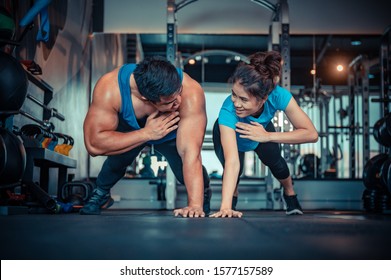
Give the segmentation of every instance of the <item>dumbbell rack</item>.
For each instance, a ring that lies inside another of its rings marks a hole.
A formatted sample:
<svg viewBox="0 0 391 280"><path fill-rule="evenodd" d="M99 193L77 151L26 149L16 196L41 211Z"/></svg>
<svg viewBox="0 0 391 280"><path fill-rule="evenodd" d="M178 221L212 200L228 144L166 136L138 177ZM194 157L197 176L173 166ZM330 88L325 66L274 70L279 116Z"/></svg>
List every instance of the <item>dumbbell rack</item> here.
<svg viewBox="0 0 391 280"><path fill-rule="evenodd" d="M50 168L58 168L57 193L57 197L60 197L61 193L60 187L67 181L67 174L68 168L76 168L77 164L76 160L60 154L56 152L43 148L30 147L26 147L26 168L23 177L22 181L29 182L33 182L34 167L40 167L40 186L44 191L49 192L49 172Z"/></svg>
<svg viewBox="0 0 391 280"><path fill-rule="evenodd" d="M61 187L67 180L67 174L68 168L76 168L77 164L76 160L48 149L35 147L31 147L25 142L26 156L26 169L22 181L27 182L33 182L34 171L34 167L40 167L40 186L45 192L49 192L49 172L50 168L58 168L57 192L57 197L60 197ZM53 98L53 88L37 76L33 75L25 69L29 81L43 91L44 95L43 102L46 107ZM47 120L51 118L52 116L50 111L44 108L42 118Z"/></svg>
<svg viewBox="0 0 391 280"><path fill-rule="evenodd" d="M26 152L26 166L20 183L13 184L25 186L33 192L33 189L46 199L50 199L49 192L49 170L52 168L58 168L58 174L56 190L57 197L61 197L61 187L67 182L68 168L76 168L77 164L76 160L69 157L45 148L38 147L31 145L28 141L24 141L23 145ZM44 108L42 119L47 120L52 117L52 112L45 107L50 102L53 97L53 89L48 84L38 77L34 76L25 69L29 81L43 91L44 96L43 100ZM1 206L0 214L4 215L20 213L25 213L27 212L19 207L11 206ZM39 181L40 181L39 185L34 183L34 173L37 166L40 172ZM21 113L19 110L14 112L7 112L8 115ZM37 118L33 117L32 120L40 122Z"/></svg>

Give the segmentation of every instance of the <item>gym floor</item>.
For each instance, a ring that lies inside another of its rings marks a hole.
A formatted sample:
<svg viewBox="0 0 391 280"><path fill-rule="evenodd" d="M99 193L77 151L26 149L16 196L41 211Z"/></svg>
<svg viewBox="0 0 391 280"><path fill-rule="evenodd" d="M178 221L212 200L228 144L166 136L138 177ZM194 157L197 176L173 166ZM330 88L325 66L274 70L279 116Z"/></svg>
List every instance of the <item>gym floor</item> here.
<svg viewBox="0 0 391 280"><path fill-rule="evenodd" d="M381 260L391 259L391 213L369 214L358 211L308 211L302 216L286 216L284 211L244 211L244 216L240 219L225 219L203 218L192 219L173 217L172 211L130 210L122 210L107 209L99 216L82 216L76 213L64 214L25 214L0 216L1 229L0 234L1 243L0 256L2 260L128 260L172 260L241 260L245 259L282 260Z"/></svg>

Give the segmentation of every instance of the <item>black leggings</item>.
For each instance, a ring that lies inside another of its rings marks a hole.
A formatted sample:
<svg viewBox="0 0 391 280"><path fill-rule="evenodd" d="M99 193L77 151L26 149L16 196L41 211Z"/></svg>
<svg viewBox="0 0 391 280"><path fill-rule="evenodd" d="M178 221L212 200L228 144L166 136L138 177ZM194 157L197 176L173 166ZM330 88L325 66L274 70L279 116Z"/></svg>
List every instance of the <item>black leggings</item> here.
<svg viewBox="0 0 391 280"><path fill-rule="evenodd" d="M127 166L131 165L144 147L152 145L149 144L144 144L122 154L109 156L107 157L97 178L96 185L100 188L108 191L124 176ZM182 160L177 150L176 143L176 139L173 139L160 144L154 144L154 149L166 158L176 178L180 183L184 184L183 169ZM132 129L120 119L120 124L116 131L131 131ZM209 179L207 171L203 165L203 174L204 188L209 187Z"/></svg>
<svg viewBox="0 0 391 280"><path fill-rule="evenodd" d="M278 143L270 142L265 143L259 143L255 150L254 150L263 164L269 167L274 177L280 180L288 178L290 174L290 172L286 162L281 155L280 147ZM223 148L221 142L219 126L217 119L213 128L213 137L214 149L217 156L223 167L225 166L225 162ZM243 170L244 163L244 152L239 152L240 167L239 176L242 174ZM270 122L266 127L266 131L271 132L275 132L274 125ZM238 178L239 183L239 177Z"/></svg>

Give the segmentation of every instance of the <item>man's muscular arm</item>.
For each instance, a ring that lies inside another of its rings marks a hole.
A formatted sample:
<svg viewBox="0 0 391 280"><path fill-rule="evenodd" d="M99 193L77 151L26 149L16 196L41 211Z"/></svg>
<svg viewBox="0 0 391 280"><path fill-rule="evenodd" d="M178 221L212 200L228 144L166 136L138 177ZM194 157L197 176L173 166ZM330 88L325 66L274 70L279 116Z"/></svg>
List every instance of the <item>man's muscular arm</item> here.
<svg viewBox="0 0 391 280"><path fill-rule="evenodd" d="M98 82L94 90L92 103L89 109L84 122L84 137L85 145L88 151L92 156L101 155L113 155L122 153L130 150L148 141L153 140L160 139L177 128L177 123L179 118L177 113L158 115L157 111L151 114L148 118L144 128L126 133L115 131L118 125L118 114L121 106L120 95L118 87L116 72L111 72L102 77Z"/></svg>
<svg viewBox="0 0 391 280"><path fill-rule="evenodd" d="M190 88L187 96L182 98L181 111L181 119L177 134L177 149L182 159L183 165L184 182L187 190L188 198L188 206L174 211L175 216L180 215L184 217L204 217L205 215L203 211L203 189L204 191L201 154L201 150L204 137L207 119L206 114L204 92L198 83L193 80L189 80Z"/></svg>

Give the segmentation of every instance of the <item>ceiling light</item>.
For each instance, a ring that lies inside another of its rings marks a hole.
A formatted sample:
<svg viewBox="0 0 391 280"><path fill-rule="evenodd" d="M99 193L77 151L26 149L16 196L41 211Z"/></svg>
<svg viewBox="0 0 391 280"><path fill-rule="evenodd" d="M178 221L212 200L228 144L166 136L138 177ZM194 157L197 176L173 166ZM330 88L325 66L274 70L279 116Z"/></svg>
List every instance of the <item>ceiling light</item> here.
<svg viewBox="0 0 391 280"><path fill-rule="evenodd" d="M338 64L336 68L338 72L342 72L344 69L343 65L339 64L339 66Z"/></svg>

